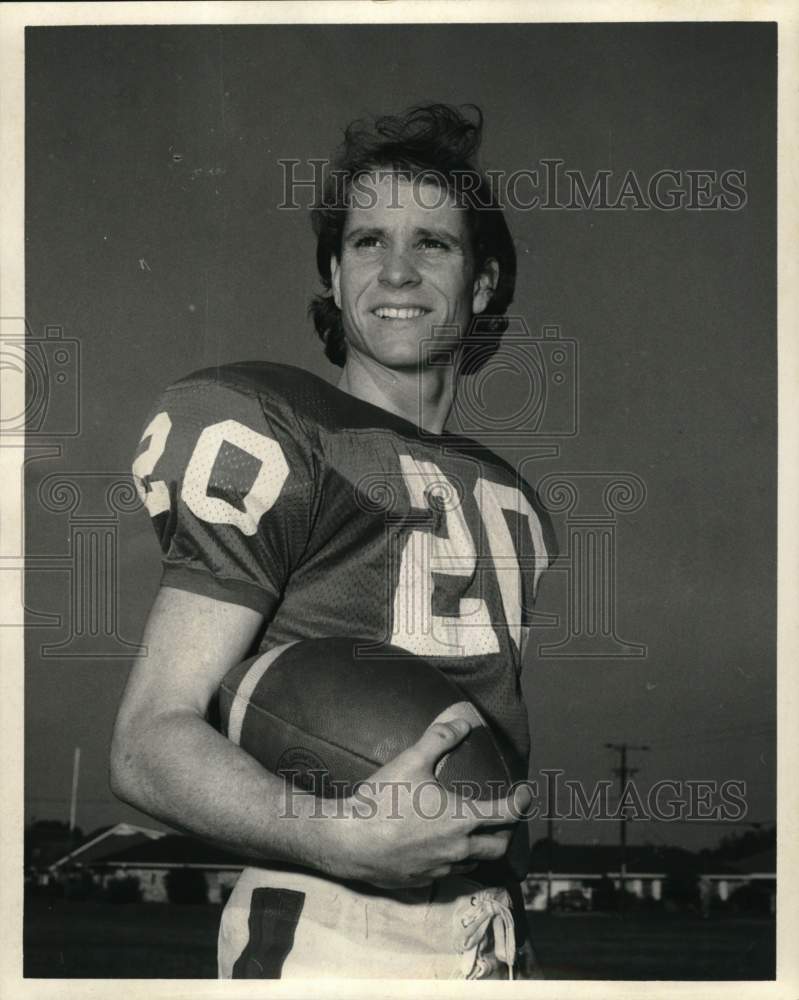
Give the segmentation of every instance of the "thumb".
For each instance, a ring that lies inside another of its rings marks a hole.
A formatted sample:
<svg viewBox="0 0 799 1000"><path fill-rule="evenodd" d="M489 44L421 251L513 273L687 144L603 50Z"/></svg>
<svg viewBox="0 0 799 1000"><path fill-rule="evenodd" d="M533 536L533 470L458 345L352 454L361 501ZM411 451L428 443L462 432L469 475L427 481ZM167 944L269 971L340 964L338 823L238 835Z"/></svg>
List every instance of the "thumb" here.
<svg viewBox="0 0 799 1000"><path fill-rule="evenodd" d="M463 741L475 725L480 725L482 721L475 708L468 702L460 702L450 706L436 717L419 739L407 752L412 755L418 765L432 772L437 764L444 755L450 752Z"/></svg>

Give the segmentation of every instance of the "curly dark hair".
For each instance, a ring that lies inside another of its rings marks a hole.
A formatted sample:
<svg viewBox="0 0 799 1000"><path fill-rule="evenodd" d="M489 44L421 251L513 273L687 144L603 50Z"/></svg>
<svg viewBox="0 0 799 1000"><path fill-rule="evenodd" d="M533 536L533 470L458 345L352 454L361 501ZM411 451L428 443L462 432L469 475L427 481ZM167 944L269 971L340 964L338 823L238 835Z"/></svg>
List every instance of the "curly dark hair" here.
<svg viewBox="0 0 799 1000"><path fill-rule="evenodd" d="M477 371L496 350L508 323L504 315L514 296L517 254L501 208L496 202L488 179L473 163L482 138L483 116L477 105L464 106L474 112L474 121L450 105L436 103L416 106L399 115L380 116L373 121L357 120L348 126L325 181L321 201L311 210L312 225L317 238L317 267L325 292L313 298L308 309L329 360L342 368L346 359L346 341L340 313L331 293L331 256L340 260L348 197L353 182L361 175L385 168L412 180L428 176L447 188L457 203L468 210L468 227L478 272L483 270L488 259L495 258L499 267L499 280L484 312L476 317L468 335L474 344L466 343L460 357L459 374Z"/></svg>

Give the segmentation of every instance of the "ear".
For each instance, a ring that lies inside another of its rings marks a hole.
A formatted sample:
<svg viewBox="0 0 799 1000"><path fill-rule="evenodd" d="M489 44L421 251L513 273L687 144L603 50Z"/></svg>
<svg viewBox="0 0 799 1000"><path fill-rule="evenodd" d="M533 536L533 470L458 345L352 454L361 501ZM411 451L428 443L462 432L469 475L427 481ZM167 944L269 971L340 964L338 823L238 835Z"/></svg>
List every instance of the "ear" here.
<svg viewBox="0 0 799 1000"><path fill-rule="evenodd" d="M340 274L340 266L337 258L334 254L331 258L331 284L334 300L337 307L341 309Z"/></svg>
<svg viewBox="0 0 799 1000"><path fill-rule="evenodd" d="M485 263L483 269L476 277L473 287L473 314L479 314L485 310L497 286L499 275L499 265L495 258L489 258Z"/></svg>

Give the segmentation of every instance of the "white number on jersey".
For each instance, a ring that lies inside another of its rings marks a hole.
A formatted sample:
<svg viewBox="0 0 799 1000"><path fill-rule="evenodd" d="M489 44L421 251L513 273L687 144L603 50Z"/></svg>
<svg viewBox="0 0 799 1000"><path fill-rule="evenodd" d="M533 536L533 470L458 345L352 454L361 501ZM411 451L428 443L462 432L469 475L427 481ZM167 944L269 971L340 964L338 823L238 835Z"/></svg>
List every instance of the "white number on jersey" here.
<svg viewBox="0 0 799 1000"><path fill-rule="evenodd" d="M457 490L435 463L400 455L402 474L414 508L427 509L431 497L444 515L446 537L421 529L409 531L401 556L398 582L393 603L392 642L418 655L443 656L484 655L499 651L499 643L486 602L479 598L460 598L457 616L433 614L434 575L442 574L465 578L464 589L473 578L477 565L475 546L464 515ZM521 574L517 552L503 511L513 511L525 518L532 536L535 557L534 590L548 560L540 519L521 490L480 478L475 485L474 497L486 530L489 552L498 583L505 620L517 649L523 652L528 630L522 626Z"/></svg>
<svg viewBox="0 0 799 1000"><path fill-rule="evenodd" d="M155 416L145 430L142 439L150 438L148 446L133 462L132 469L136 489L150 516L154 517L168 510L170 506L170 496L166 482L150 480L148 489L144 482L145 478L150 476L165 449L167 439L172 426L168 413L162 411Z"/></svg>
<svg viewBox="0 0 799 1000"><path fill-rule="evenodd" d="M491 558L498 581L505 619L517 648L523 651L523 633L521 621L521 574L517 554L507 522L503 514L503 510L514 511L526 518L532 537L535 556L534 581L534 593L537 588L540 576L548 561L541 523L537 513L520 491L514 487L495 483L482 478L476 482L474 494L486 531Z"/></svg>
<svg viewBox="0 0 799 1000"><path fill-rule="evenodd" d="M260 519L275 503L289 474L289 469L279 443L275 440L252 430L235 420L230 419L206 427L200 435L185 472L181 496L189 508L199 518L209 523L235 525L244 535L251 536L256 533ZM227 441L260 461L260 467L254 483L246 495L241 498L244 511L238 509L223 498L208 496L208 485L215 461L222 446Z"/></svg>
<svg viewBox="0 0 799 1000"><path fill-rule="evenodd" d="M244 535L251 536L256 533L260 519L275 503L289 474L289 469L279 442L257 432L235 420L229 419L204 428L196 443L184 474L181 497L195 516L208 523L235 525ZM134 461L132 470L137 489L152 518L170 509L169 491L166 482L149 480L149 491L143 482L152 472L163 454L172 424L167 411L161 411L149 424L141 440L151 437L147 448ZM241 500L244 510L239 510L222 497L209 496L208 489L211 474L220 450L225 443L231 444L259 461L260 466L254 482Z"/></svg>
<svg viewBox="0 0 799 1000"><path fill-rule="evenodd" d="M499 651L499 642L491 623L488 605L480 598L460 598L457 615L434 615L433 608L434 573L466 578L466 584L473 578L476 568L476 555L473 540L463 513L458 492L435 463L400 455L403 478L410 495L412 508L428 509L428 497L436 497L438 509L444 514L446 536L435 535L428 530L410 530L401 556L398 583L394 597L392 642L418 655L451 656L485 655Z"/></svg>

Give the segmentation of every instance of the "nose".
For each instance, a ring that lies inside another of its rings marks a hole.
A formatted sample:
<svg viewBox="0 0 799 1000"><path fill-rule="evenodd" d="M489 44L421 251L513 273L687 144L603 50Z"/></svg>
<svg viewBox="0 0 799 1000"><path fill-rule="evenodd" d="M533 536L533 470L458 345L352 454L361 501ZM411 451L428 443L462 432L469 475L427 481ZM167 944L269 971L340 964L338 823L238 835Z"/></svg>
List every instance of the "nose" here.
<svg viewBox="0 0 799 1000"><path fill-rule="evenodd" d="M379 283L384 286L399 287L417 284L420 278L410 251L404 248L395 246L386 251L379 276Z"/></svg>

